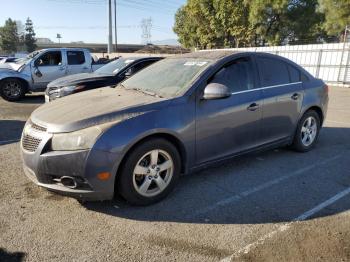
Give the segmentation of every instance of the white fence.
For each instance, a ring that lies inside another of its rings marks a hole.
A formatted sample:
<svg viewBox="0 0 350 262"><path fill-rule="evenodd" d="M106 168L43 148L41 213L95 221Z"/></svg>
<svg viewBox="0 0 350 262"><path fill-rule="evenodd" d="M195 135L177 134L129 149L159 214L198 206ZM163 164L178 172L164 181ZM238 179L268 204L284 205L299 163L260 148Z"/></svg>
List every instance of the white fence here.
<svg viewBox="0 0 350 262"><path fill-rule="evenodd" d="M321 44L307 45L285 46L262 47L242 48L234 48L226 49L224 50L246 51L266 52L276 54L287 58L295 62L303 67L315 77L320 78L329 83L334 84L350 85L350 43L342 44L344 43L338 43L336 44Z"/></svg>

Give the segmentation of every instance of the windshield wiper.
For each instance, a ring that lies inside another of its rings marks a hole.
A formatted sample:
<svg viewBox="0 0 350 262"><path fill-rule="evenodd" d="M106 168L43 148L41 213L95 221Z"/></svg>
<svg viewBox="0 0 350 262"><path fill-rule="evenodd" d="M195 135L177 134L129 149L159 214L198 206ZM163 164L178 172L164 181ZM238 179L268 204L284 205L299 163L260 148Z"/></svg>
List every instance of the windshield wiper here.
<svg viewBox="0 0 350 262"><path fill-rule="evenodd" d="M132 88L132 90L135 90L143 93L149 95L154 96L156 97L161 98L163 97L154 92L148 90L144 90L140 88Z"/></svg>

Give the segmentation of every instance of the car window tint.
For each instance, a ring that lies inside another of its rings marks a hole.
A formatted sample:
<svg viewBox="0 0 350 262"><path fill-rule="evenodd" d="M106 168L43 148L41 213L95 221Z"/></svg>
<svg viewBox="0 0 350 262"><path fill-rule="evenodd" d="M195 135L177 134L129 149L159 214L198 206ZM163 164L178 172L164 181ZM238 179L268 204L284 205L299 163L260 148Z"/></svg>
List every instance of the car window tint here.
<svg viewBox="0 0 350 262"><path fill-rule="evenodd" d="M308 82L309 80L309 76L308 78L305 74L301 73L301 81L304 82Z"/></svg>
<svg viewBox="0 0 350 262"><path fill-rule="evenodd" d="M278 85L282 84L286 84L290 82L286 63L283 62L276 59L269 58L263 57L258 57L257 59L260 76L262 87Z"/></svg>
<svg viewBox="0 0 350 262"><path fill-rule="evenodd" d="M294 67L290 65L288 65L288 68L290 76L290 80L292 83L296 82L300 82L301 76L301 74L299 70Z"/></svg>
<svg viewBox="0 0 350 262"><path fill-rule="evenodd" d="M132 67L132 72L133 74L144 68L153 63L155 62L153 61L144 61L142 62L141 62Z"/></svg>
<svg viewBox="0 0 350 262"><path fill-rule="evenodd" d="M67 51L67 57L69 66L70 65L77 65L84 64L85 62L85 56L83 51Z"/></svg>
<svg viewBox="0 0 350 262"><path fill-rule="evenodd" d="M60 51L50 51L52 52L48 52L40 56L35 62L36 66L54 66L61 65L62 63L62 56Z"/></svg>
<svg viewBox="0 0 350 262"><path fill-rule="evenodd" d="M245 58L240 58L234 61L227 66L225 66L220 70L216 73L210 82L213 83L217 83L225 85L230 89L232 93L252 89L254 88L254 81L252 76L253 72L253 69L250 57Z"/></svg>

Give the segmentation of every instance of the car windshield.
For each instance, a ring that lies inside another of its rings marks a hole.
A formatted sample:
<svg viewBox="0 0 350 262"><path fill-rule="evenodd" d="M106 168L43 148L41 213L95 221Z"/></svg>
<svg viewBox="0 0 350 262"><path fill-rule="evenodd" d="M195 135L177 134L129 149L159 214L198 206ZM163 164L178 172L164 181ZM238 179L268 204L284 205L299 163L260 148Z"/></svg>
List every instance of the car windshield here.
<svg viewBox="0 0 350 262"><path fill-rule="evenodd" d="M128 59L120 58L107 64L96 70L95 73L102 74L109 74L111 75L116 74L124 68L129 64L135 61L132 59Z"/></svg>
<svg viewBox="0 0 350 262"><path fill-rule="evenodd" d="M155 94L162 97L174 97L183 93L187 90L194 79L206 68L210 65L212 61L208 59L188 58L169 58L160 61L144 69L122 83L123 86L127 89L135 89L146 93Z"/></svg>
<svg viewBox="0 0 350 262"><path fill-rule="evenodd" d="M35 51L27 55L26 57L18 59L14 62L17 64L23 64L27 62L38 55L39 54L44 50L38 50L40 51Z"/></svg>

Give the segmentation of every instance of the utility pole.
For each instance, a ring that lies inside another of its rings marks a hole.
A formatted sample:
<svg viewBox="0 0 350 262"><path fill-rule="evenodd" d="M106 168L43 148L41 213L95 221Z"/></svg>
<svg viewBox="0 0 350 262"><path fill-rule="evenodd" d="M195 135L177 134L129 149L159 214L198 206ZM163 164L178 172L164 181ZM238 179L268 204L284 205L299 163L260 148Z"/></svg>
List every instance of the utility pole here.
<svg viewBox="0 0 350 262"><path fill-rule="evenodd" d="M56 38L58 39L59 45L60 43L60 39L62 38L61 34L57 34Z"/></svg>
<svg viewBox="0 0 350 262"><path fill-rule="evenodd" d="M146 45L151 43L151 35L152 23L152 19L151 17L147 19L142 19L141 23L142 33L141 37L142 41L142 43Z"/></svg>
<svg viewBox="0 0 350 262"><path fill-rule="evenodd" d="M118 1L114 0L114 19L115 29L114 27L115 31L115 52L117 52L117 42L118 44L117 39L117 2Z"/></svg>
<svg viewBox="0 0 350 262"><path fill-rule="evenodd" d="M112 39L112 0L108 0L108 51L107 51L109 54L113 52Z"/></svg>

